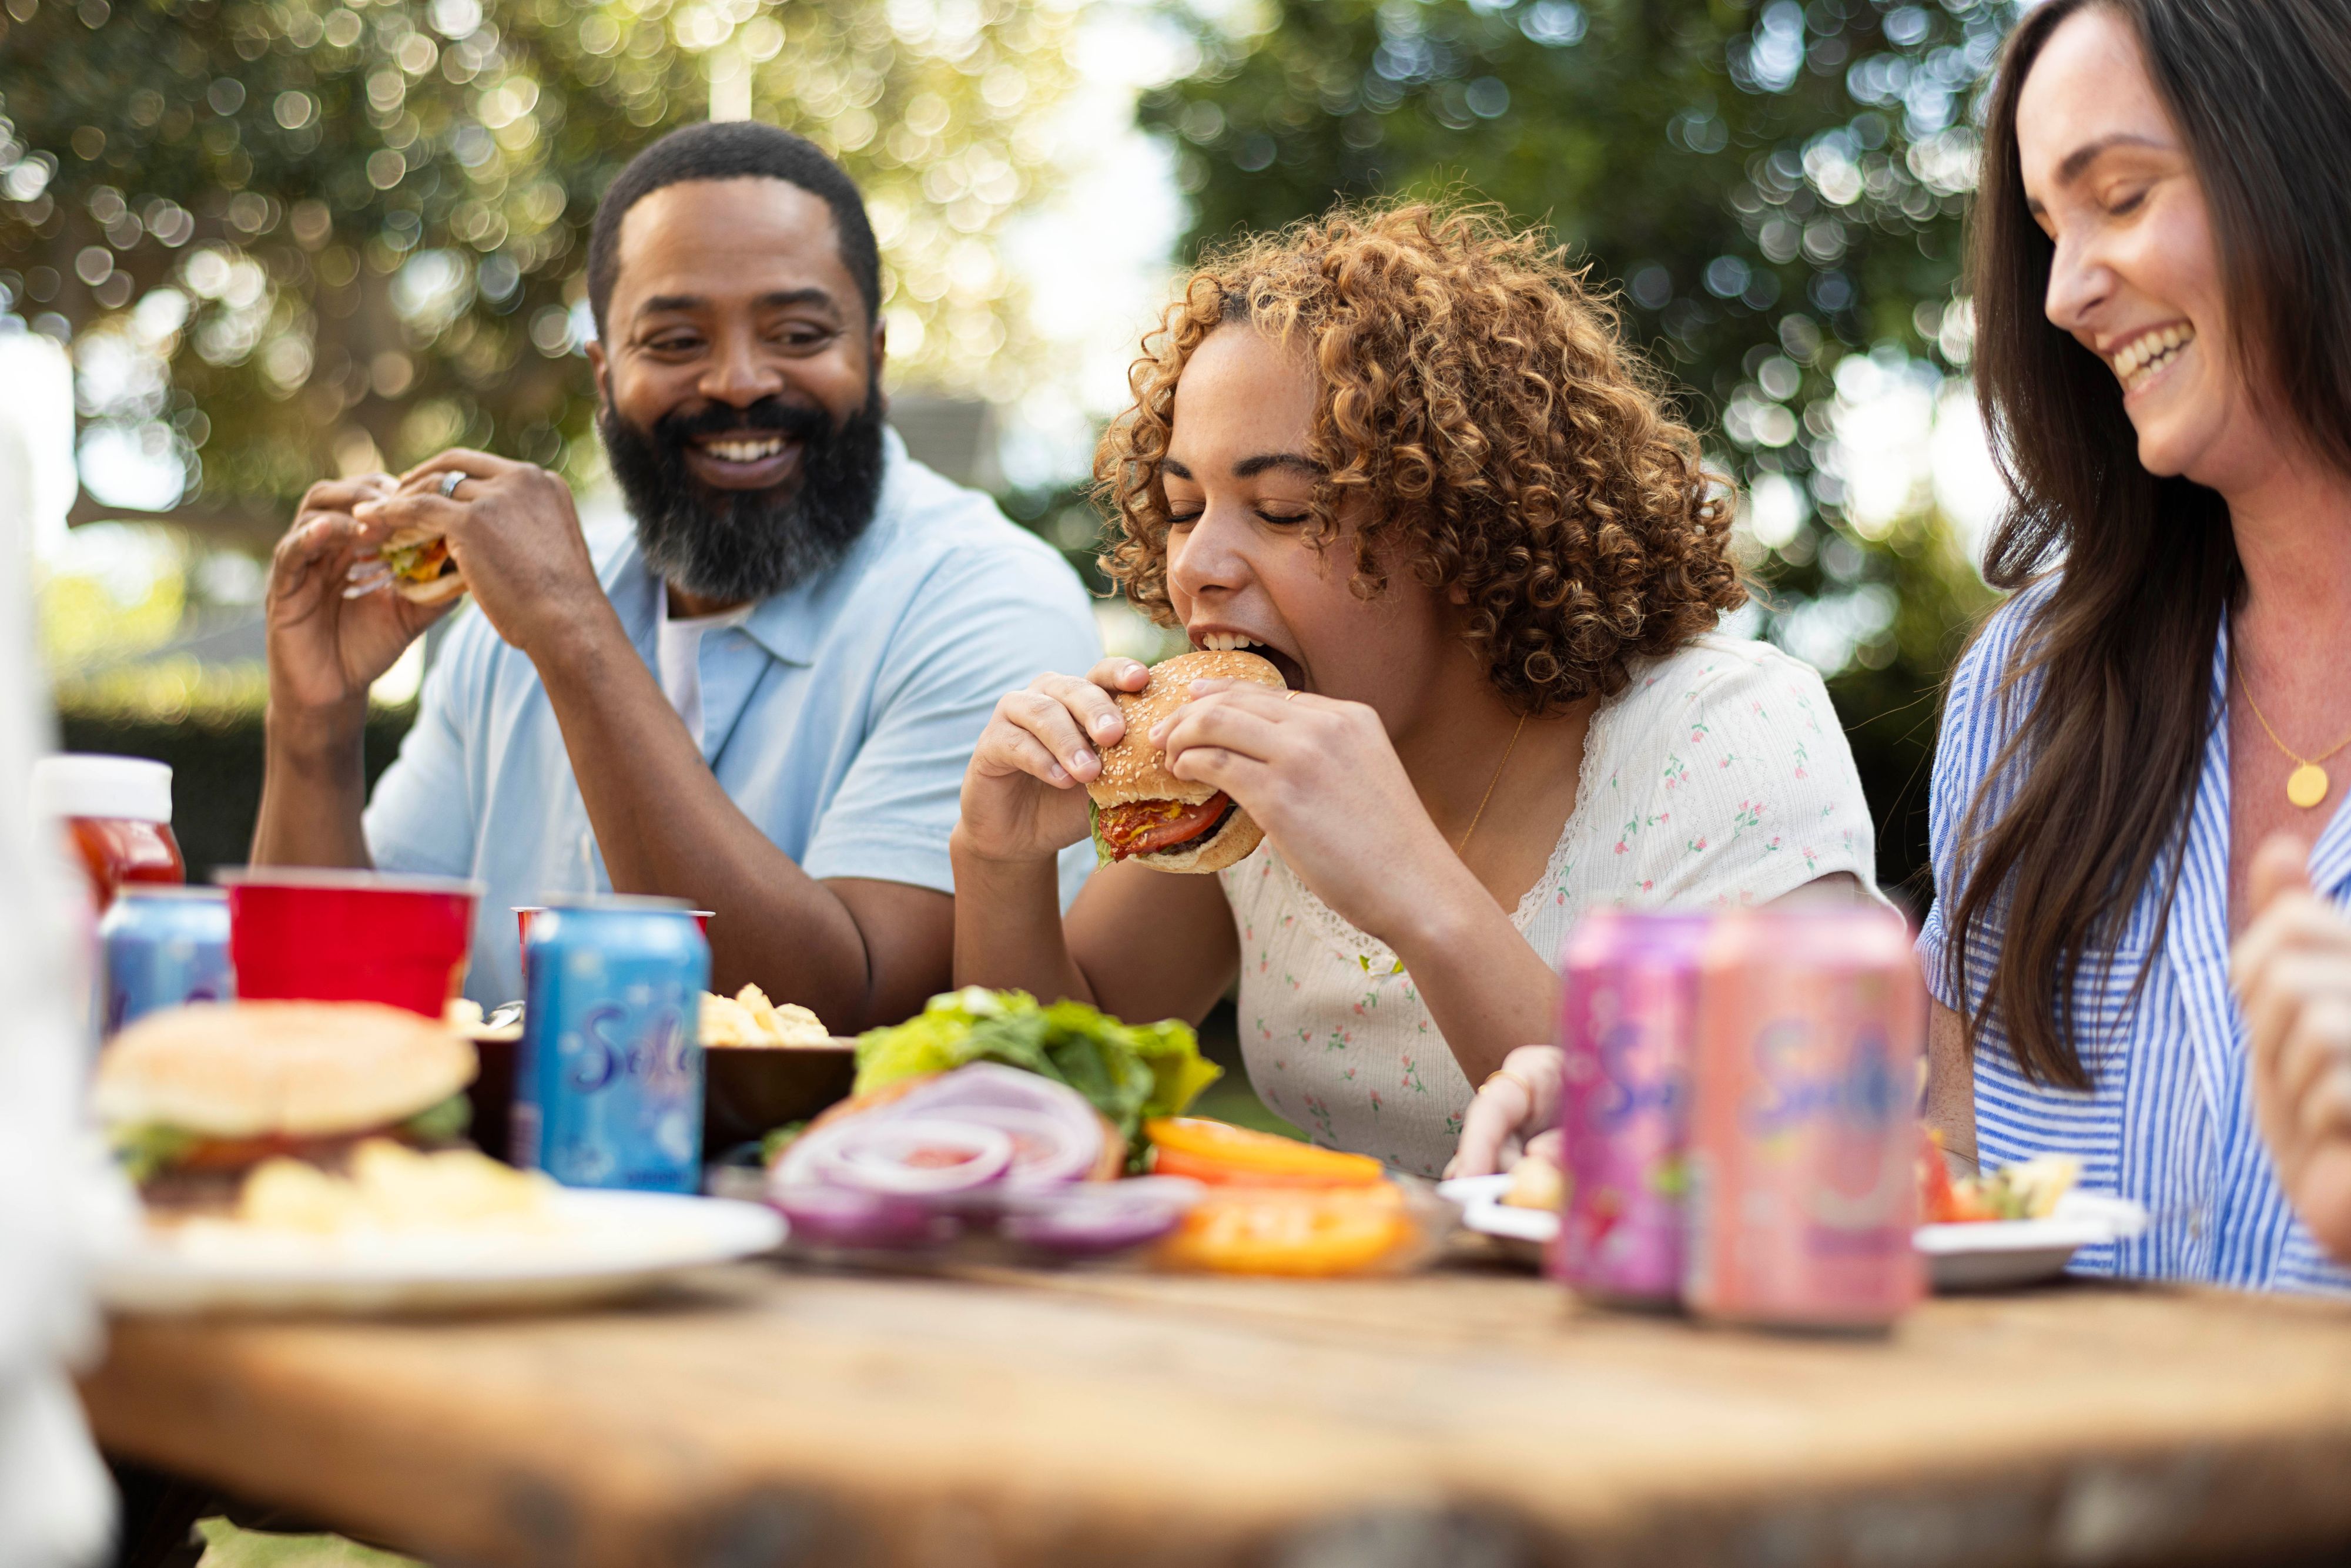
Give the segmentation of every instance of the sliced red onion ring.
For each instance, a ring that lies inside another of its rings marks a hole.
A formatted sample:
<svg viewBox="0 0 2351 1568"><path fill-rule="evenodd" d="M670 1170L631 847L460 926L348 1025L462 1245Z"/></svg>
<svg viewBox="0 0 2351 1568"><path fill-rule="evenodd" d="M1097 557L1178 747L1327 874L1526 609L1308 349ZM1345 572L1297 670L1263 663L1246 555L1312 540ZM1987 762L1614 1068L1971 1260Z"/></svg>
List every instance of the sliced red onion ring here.
<svg viewBox="0 0 2351 1568"><path fill-rule="evenodd" d="M809 1179L869 1192L911 1196L932 1196L965 1192L996 1180L1010 1166L1013 1150L1011 1136L1000 1130L972 1122L940 1118L852 1117L799 1141L787 1156L787 1166L804 1167ZM782 1175L787 1186L803 1179L796 1168Z"/></svg>
<svg viewBox="0 0 2351 1568"><path fill-rule="evenodd" d="M789 1185L843 1179L828 1166L836 1136L845 1129L941 1122L996 1131L1007 1135L1011 1149L1006 1185L1021 1187L1079 1180L1101 1160L1105 1129L1090 1103L1073 1090L1036 1074L995 1063L977 1063L946 1073L892 1102L818 1130L792 1145L778 1166L778 1179ZM955 1186L919 1190L969 1191L969 1186Z"/></svg>
<svg viewBox="0 0 2351 1568"><path fill-rule="evenodd" d="M795 1244L863 1249L906 1249L951 1241L960 1228L956 1219L914 1198L824 1186L771 1186L767 1194L768 1203L785 1216L791 1228L789 1239Z"/></svg>
<svg viewBox="0 0 2351 1568"><path fill-rule="evenodd" d="M1012 1143L1012 1161L1003 1178L1007 1187L1022 1188L1077 1181L1092 1168L1100 1155L1102 1143L1100 1125L1090 1113L1082 1124L1065 1116L998 1105L966 1105L952 1109L934 1108L931 1113L964 1124L992 1127L1006 1134Z"/></svg>
<svg viewBox="0 0 2351 1568"><path fill-rule="evenodd" d="M1174 1228L1202 1195L1201 1184L1184 1178L1148 1176L1113 1182L1073 1184L1028 1191L1008 1198L998 1228L1007 1239L1035 1250L1066 1258L1091 1257L1123 1250L1157 1239Z"/></svg>

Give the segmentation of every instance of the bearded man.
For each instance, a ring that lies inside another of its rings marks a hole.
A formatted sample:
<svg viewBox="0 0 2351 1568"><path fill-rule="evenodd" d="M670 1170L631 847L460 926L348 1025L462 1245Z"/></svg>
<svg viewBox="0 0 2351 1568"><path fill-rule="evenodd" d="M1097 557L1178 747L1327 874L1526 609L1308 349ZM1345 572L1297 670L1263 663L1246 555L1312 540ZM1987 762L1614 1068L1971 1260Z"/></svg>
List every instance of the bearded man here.
<svg viewBox="0 0 2351 1568"><path fill-rule="evenodd" d="M486 885L466 992L486 1006L521 994L511 906L602 890L679 896L710 911L715 989L752 982L816 1010L838 1034L906 1017L950 982L953 886L947 850L964 766L998 695L1048 669L1087 668L1100 654L1089 603L1067 562L977 495L914 463L883 419L880 260L860 196L846 175L810 143L773 128L743 122L691 126L651 146L614 180L596 214L588 267L600 432L635 530L593 554L563 481L541 468L476 451L448 451L396 481L381 475L315 486L275 557L267 599L269 696L266 782L253 862L474 876ZM425 681L418 720L365 809L361 740L370 685L453 601L387 591L386 540L410 529L438 530L475 603L453 627Z"/></svg>

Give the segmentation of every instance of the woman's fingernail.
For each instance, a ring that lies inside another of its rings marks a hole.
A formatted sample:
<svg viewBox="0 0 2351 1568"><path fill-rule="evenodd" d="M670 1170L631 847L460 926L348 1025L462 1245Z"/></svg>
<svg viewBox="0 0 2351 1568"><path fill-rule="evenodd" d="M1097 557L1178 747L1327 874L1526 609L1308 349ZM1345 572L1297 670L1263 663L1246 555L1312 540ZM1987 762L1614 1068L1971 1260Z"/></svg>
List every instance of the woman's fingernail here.
<svg viewBox="0 0 2351 1568"><path fill-rule="evenodd" d="M1058 783L1066 781L1069 776L1060 765L1053 764L1049 766L1049 776L1051 781Z"/></svg>
<svg viewBox="0 0 2351 1568"><path fill-rule="evenodd" d="M1078 768L1087 768L1094 765L1095 759L1090 752L1081 748L1073 754L1072 764Z"/></svg>

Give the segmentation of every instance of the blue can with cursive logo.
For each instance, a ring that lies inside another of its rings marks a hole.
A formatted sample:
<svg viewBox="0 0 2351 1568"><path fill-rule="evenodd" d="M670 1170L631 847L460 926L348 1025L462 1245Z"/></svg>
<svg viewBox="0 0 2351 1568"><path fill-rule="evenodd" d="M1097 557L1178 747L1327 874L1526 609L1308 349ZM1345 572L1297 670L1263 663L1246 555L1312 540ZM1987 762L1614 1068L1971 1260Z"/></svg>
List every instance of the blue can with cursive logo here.
<svg viewBox="0 0 2351 1568"><path fill-rule="evenodd" d="M549 902L530 924L525 956L528 988L525 1031L517 1069L512 1150L516 1164L540 1168L565 1186L689 1193L699 1190L704 1072L698 1033L700 998L709 980L710 953L689 903L632 895Z"/></svg>
<svg viewBox="0 0 2351 1568"><path fill-rule="evenodd" d="M108 1037L148 1013L185 1003L227 1000L235 995L230 953L230 923L225 890L132 883L121 887L99 925L105 975L101 1033Z"/></svg>

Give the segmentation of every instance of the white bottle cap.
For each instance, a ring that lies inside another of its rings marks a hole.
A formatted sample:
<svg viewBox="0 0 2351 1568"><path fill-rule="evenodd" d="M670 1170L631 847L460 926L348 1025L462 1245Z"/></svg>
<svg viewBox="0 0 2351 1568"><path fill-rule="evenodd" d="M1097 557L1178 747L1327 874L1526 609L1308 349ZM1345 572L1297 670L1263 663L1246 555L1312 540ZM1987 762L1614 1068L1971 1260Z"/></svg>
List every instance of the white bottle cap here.
<svg viewBox="0 0 2351 1568"><path fill-rule="evenodd" d="M172 819L172 769L168 764L142 758L95 754L68 754L45 757L35 761L31 779L31 799L36 817L113 819L169 824Z"/></svg>

